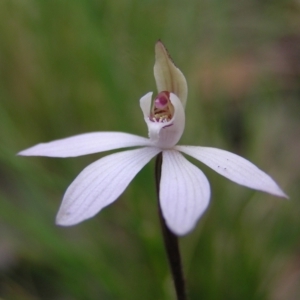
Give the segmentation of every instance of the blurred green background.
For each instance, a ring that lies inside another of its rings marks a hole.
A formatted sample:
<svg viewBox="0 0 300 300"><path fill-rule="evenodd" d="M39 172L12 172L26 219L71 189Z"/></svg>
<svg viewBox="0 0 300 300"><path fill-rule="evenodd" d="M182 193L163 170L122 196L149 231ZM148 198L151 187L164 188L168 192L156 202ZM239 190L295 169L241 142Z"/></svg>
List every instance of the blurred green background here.
<svg viewBox="0 0 300 300"><path fill-rule="evenodd" d="M212 189L211 205L194 231L180 240L190 299L263 299L280 300L300 299L300 47L300 2L296 0L259 1L215 0L190 1L142 0L111 1L107 0L1 0L0 5L0 298L6 300L163 299L175 299L160 233L154 187L153 162L145 167L116 203L106 208L95 218L70 228L58 227L53 223L65 189L84 167L107 153L67 159L15 156L17 152L34 144L91 131L124 131L145 136L147 131L138 102L141 96L150 91L155 91L153 72L155 41L162 39L176 63L186 76L189 87L186 129L181 143L222 148L239 154L254 162L274 178L290 197L289 201L235 185L199 163L195 162L208 176Z"/></svg>

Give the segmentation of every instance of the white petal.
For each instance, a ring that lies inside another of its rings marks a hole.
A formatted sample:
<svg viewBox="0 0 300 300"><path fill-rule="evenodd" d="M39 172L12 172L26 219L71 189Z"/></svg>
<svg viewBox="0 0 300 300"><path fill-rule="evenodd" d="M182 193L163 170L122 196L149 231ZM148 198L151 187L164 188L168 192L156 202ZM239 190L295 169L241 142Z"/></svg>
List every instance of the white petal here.
<svg viewBox="0 0 300 300"><path fill-rule="evenodd" d="M155 55L154 75L156 82L158 92L167 91L176 94L181 101L184 108L186 103L188 90L186 80L184 76L180 70L176 67L171 58L169 54L161 41L158 41L155 46L155 51L156 57Z"/></svg>
<svg viewBox="0 0 300 300"><path fill-rule="evenodd" d="M277 196L289 198L285 194L271 177L258 168L252 163L245 159L237 155L227 151L219 149L206 147L184 146L176 146L176 149L189 155L199 160L220 174L233 181L241 185L258 190L264 191Z"/></svg>
<svg viewBox="0 0 300 300"><path fill-rule="evenodd" d="M113 154L105 157L95 162L84 169L72 183L67 190L64 197L56 219L57 224L67 226L76 224L97 214L100 210L114 201L121 195L128 185L140 170L156 155L160 152L160 149L148 147L146 148L131 150Z"/></svg>
<svg viewBox="0 0 300 300"><path fill-rule="evenodd" d="M32 147L22 151L18 153L18 155L27 156L38 156L61 157L72 157L116 149L125 147L144 146L150 145L149 139L142 137L126 133L120 132L94 132L90 133L87 133L45 143L38 144Z"/></svg>
<svg viewBox="0 0 300 300"><path fill-rule="evenodd" d="M170 150L166 151L163 151L163 158L161 179L160 186L160 201L163 215L169 228L177 235L184 235L190 231L195 227L196 223L207 207L209 203L210 193L210 187L207 179L203 172L187 160L178 152L174 150Z"/></svg>
<svg viewBox="0 0 300 300"><path fill-rule="evenodd" d="M153 92L148 92L147 94L143 96L140 100L140 106L143 113L144 117L145 120L149 118L150 113L151 109L152 98Z"/></svg>
<svg viewBox="0 0 300 300"><path fill-rule="evenodd" d="M152 93L148 93L140 99L140 106L144 115L145 121L148 127L148 132L151 143L155 146L164 149L169 149L176 145L180 139L184 130L185 124L185 112L181 102L178 97L174 94L170 92L170 100L174 108L174 114L172 119L168 122L154 122L149 119Z"/></svg>

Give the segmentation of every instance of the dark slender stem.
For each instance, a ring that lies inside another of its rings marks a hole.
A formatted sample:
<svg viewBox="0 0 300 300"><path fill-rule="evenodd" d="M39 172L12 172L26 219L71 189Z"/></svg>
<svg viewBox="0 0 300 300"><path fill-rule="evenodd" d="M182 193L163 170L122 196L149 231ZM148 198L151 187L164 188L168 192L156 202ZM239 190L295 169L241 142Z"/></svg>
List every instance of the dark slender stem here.
<svg viewBox="0 0 300 300"><path fill-rule="evenodd" d="M184 277L182 269L181 259L177 236L171 232L167 226L164 218L162 214L159 198L160 184L161 175L162 159L162 153L157 155L155 167L156 190L157 194L158 206L160 222L165 246L168 259L175 287L177 298L177 300L187 300L185 284Z"/></svg>

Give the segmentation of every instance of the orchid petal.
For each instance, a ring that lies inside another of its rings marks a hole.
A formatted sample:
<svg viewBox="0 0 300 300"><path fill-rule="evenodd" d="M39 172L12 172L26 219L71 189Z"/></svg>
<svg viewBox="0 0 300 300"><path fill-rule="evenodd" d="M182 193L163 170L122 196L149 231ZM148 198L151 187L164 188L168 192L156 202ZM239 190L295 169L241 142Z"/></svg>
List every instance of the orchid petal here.
<svg viewBox="0 0 300 300"><path fill-rule="evenodd" d="M185 114L184 109L181 102L178 97L174 94L170 92L170 100L174 108L174 114L171 120L167 122L155 122L150 119L150 112L152 92L148 93L140 99L140 106L144 115L144 119L148 127L148 132L151 144L155 146L164 149L168 149L174 147L180 139L184 130L185 124Z"/></svg>
<svg viewBox="0 0 300 300"><path fill-rule="evenodd" d="M123 192L136 175L152 158L161 151L156 148L149 147L140 149L130 150L113 154L105 157L93 163L84 169L71 184L68 188L65 194L56 219L57 224L65 226L73 225L92 217L96 214L103 208L115 201Z"/></svg>
<svg viewBox="0 0 300 300"><path fill-rule="evenodd" d="M233 153L224 150L206 147L188 146L175 146L176 149L189 155L200 161L225 177L239 184L250 188L267 192L276 196L288 198L288 196L284 193L273 179L249 161Z"/></svg>
<svg viewBox="0 0 300 300"><path fill-rule="evenodd" d="M73 157L95 153L116 149L128 147L143 146L151 145L149 139L135 135L121 132L93 132L78 135L45 143L38 144L18 153L18 155L27 156L38 156L61 157Z"/></svg>
<svg viewBox="0 0 300 300"><path fill-rule="evenodd" d="M155 46L155 55L154 75L156 82L158 92L166 91L171 92L177 95L181 101L184 108L186 104L188 89L186 80L182 72L176 67L169 54L167 50L161 41L158 41Z"/></svg>
<svg viewBox="0 0 300 300"><path fill-rule="evenodd" d="M147 94L143 96L140 100L140 107L143 113L144 118L146 122L149 120L150 113L151 109L152 98L153 92L148 92Z"/></svg>
<svg viewBox="0 0 300 300"><path fill-rule="evenodd" d="M191 163L178 152L173 150L163 151L163 158L160 188L160 201L162 212L167 224L171 231L178 235L183 235L189 232L195 227L196 223L207 207L209 203L210 193L210 188L208 180L201 170Z"/></svg>

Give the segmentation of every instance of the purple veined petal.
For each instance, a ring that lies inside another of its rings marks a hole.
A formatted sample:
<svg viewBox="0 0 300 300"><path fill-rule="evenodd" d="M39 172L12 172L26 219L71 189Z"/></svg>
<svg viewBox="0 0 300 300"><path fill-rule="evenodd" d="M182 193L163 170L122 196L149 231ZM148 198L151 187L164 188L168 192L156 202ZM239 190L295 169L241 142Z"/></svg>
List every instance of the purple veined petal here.
<svg viewBox="0 0 300 300"><path fill-rule="evenodd" d="M223 176L241 185L254 189L263 191L272 194L276 196L288 198L288 197L280 188L272 178L249 161L233 153L220 149L207 147L187 146L175 146L176 149L191 156L205 164Z"/></svg>
<svg viewBox="0 0 300 300"><path fill-rule="evenodd" d="M53 141L46 143L41 143L20 152L17 155L28 156L37 156L60 157L73 157L95 153L127 147L144 146L150 145L149 139L128 133L118 132L91 132Z"/></svg>
<svg viewBox="0 0 300 300"><path fill-rule="evenodd" d="M209 203L210 195L210 186L208 180L201 170L188 161L182 154L175 150L167 150L163 152L162 171L160 185L160 201L162 212L167 224L171 231L178 235L184 235L194 228L198 220L206 209Z"/></svg>
<svg viewBox="0 0 300 300"><path fill-rule="evenodd" d="M156 155L161 151L159 149L151 147L125 151L109 155L93 163L84 169L71 184L68 188L65 194L56 219L57 224L65 226L70 226L78 223L92 217L96 214L103 208L115 201L123 192L139 171Z"/></svg>
<svg viewBox="0 0 300 300"><path fill-rule="evenodd" d="M176 94L182 103L183 107L185 107L187 99L188 90L187 83L185 77L181 71L176 67L165 47L161 41L158 41L155 46L155 56L154 75L156 82L158 92L167 91Z"/></svg>
<svg viewBox="0 0 300 300"><path fill-rule="evenodd" d="M166 122L155 122L150 120L150 116L152 92L149 92L140 99L140 106L144 115L144 119L148 127L148 133L150 141L152 145L164 149L169 149L176 145L180 139L183 133L185 126L185 112L181 102L179 98L174 94L170 92L170 100L174 108L174 113L173 117L170 121Z"/></svg>

